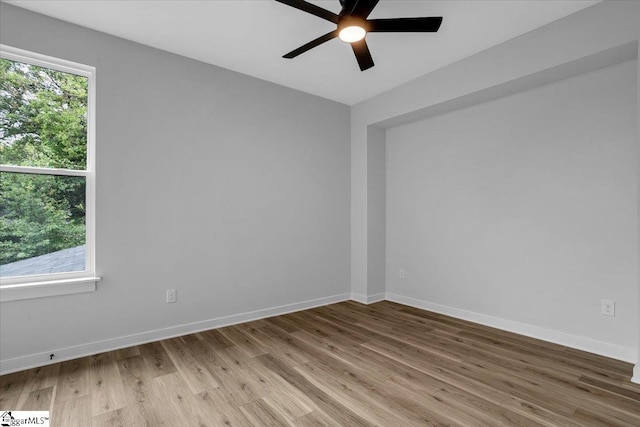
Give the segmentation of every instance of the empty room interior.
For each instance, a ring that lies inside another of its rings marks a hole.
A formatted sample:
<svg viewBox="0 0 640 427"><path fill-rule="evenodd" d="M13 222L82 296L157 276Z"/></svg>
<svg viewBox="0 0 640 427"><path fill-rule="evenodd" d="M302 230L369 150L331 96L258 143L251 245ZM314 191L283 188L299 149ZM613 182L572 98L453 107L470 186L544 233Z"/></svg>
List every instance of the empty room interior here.
<svg viewBox="0 0 640 427"><path fill-rule="evenodd" d="M640 1L559 0L555 1L398 1L394 0L126 1L1 0L0 9L0 421L9 427L35 418L50 426L387 426L432 425L500 426L640 426L640 300L638 207L640 199Z"/></svg>

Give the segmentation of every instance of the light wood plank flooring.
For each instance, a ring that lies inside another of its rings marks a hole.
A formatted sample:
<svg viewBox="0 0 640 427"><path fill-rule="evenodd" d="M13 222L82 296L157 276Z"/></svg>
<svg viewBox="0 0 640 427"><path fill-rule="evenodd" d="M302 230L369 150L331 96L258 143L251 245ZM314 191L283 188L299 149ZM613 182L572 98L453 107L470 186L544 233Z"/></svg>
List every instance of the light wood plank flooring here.
<svg viewBox="0 0 640 427"><path fill-rule="evenodd" d="M629 382L633 365L386 301L368 306L350 301L301 312L190 335L46 366L0 377L0 409L51 410L52 426L245 426L282 425L305 426L370 426L456 425L481 426L640 426L640 386Z"/></svg>

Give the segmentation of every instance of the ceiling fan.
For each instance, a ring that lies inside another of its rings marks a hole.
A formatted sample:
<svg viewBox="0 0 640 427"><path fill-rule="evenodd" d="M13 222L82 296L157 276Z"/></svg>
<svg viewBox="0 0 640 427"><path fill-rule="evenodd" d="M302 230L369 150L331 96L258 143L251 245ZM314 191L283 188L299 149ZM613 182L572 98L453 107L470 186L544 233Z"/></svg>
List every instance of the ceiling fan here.
<svg viewBox="0 0 640 427"><path fill-rule="evenodd" d="M364 71L374 66L374 63L366 42L365 37L368 32L437 32L442 22L443 17L424 17L377 19L366 19L380 0L339 0L342 7L339 15L303 0L276 0L276 1L306 12L336 24L337 28L284 55L283 58L291 59L338 36L343 41L351 44L361 71Z"/></svg>

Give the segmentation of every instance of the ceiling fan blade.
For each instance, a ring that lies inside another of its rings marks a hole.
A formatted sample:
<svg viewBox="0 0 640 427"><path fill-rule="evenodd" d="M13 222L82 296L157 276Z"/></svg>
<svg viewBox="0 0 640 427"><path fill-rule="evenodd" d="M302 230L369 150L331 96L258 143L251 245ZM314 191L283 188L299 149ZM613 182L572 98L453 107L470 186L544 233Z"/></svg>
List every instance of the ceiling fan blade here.
<svg viewBox="0 0 640 427"><path fill-rule="evenodd" d="M290 52L283 56L283 58L291 59L309 50L338 36L338 30L333 31L328 33L315 39L296 49Z"/></svg>
<svg viewBox="0 0 640 427"><path fill-rule="evenodd" d="M351 43L353 50L359 65L362 72L374 66L374 63L370 52L366 43L365 39L355 42Z"/></svg>
<svg viewBox="0 0 640 427"><path fill-rule="evenodd" d="M380 19L367 20L369 32L437 32L442 22L443 17L423 17L421 18L402 18Z"/></svg>
<svg viewBox="0 0 640 427"><path fill-rule="evenodd" d="M363 18L367 18L380 0L357 0L356 3L350 13L353 15L359 16Z"/></svg>
<svg viewBox="0 0 640 427"><path fill-rule="evenodd" d="M329 21L338 24L339 16L332 12L315 5L302 0L276 0L276 1L287 5L311 14Z"/></svg>

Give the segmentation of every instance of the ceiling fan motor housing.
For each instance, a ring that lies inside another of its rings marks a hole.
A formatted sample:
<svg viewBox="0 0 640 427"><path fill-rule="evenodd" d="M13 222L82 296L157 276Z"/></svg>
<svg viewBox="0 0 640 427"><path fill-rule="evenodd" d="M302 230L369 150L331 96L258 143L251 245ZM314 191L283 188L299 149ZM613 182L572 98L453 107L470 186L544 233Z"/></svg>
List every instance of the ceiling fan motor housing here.
<svg viewBox="0 0 640 427"><path fill-rule="evenodd" d="M366 31L368 31L368 27L366 19L358 16L352 15L347 15L345 16L341 16L339 21L337 25L337 30L340 31L347 27L355 26L363 28Z"/></svg>
<svg viewBox="0 0 640 427"><path fill-rule="evenodd" d="M352 10L355 5L357 2L357 0L339 0L340 4L341 5L343 10L348 9Z"/></svg>

